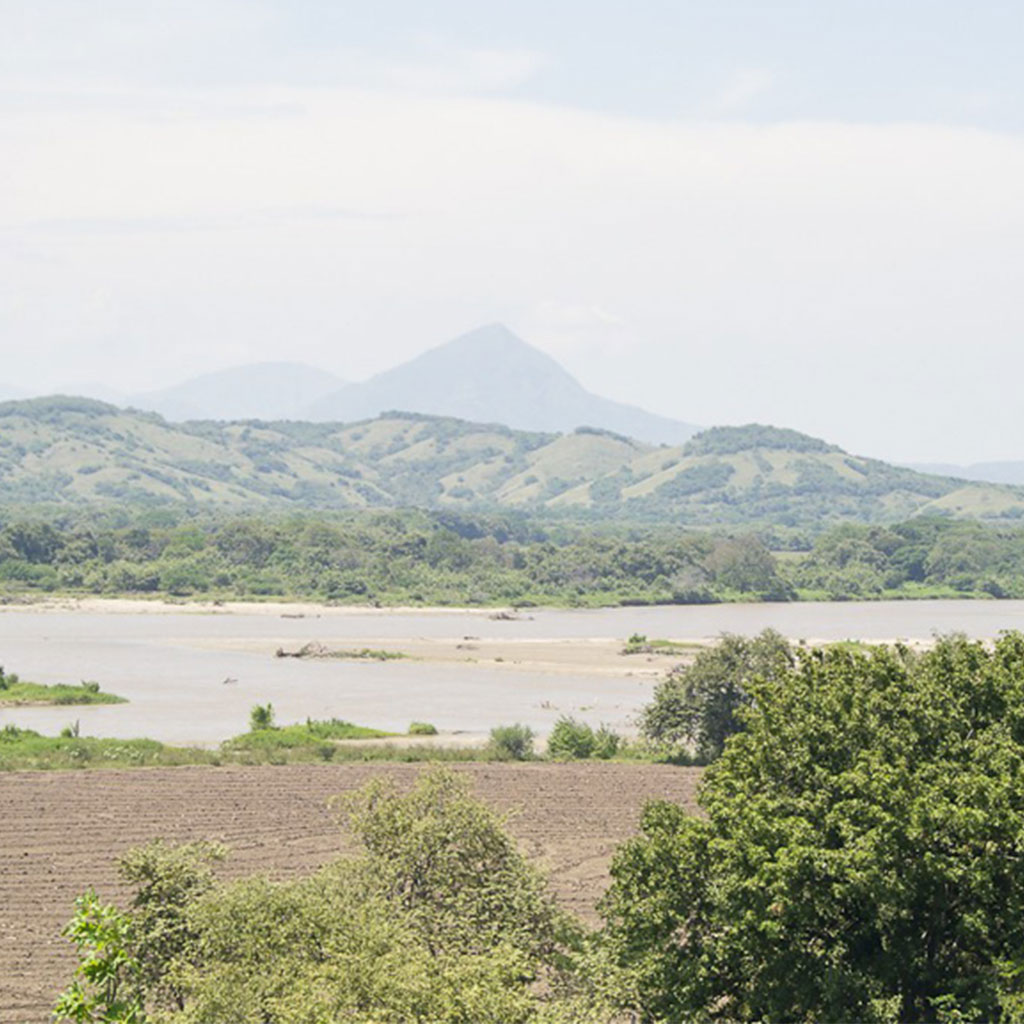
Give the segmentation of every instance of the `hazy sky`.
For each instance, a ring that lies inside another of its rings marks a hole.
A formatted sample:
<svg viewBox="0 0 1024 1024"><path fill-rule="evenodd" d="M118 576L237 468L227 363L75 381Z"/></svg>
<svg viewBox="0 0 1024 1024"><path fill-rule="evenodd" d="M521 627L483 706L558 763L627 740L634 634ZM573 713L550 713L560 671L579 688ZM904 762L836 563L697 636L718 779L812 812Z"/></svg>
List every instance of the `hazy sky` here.
<svg viewBox="0 0 1024 1024"><path fill-rule="evenodd" d="M127 393L242 362L288 358L360 379L484 322L502 321L557 358L592 391L705 425L756 420L803 429L861 453L896 459L965 461L1024 457L1024 4L911 0L591 2L315 2L311 0L0 0L0 384L36 391L98 384Z"/></svg>

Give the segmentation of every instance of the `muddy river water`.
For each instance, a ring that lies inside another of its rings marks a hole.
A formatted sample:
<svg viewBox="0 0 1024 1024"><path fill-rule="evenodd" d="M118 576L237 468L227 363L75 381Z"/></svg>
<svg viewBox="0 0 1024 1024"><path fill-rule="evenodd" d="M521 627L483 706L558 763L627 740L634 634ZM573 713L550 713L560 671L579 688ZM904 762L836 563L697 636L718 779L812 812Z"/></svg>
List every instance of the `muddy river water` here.
<svg viewBox="0 0 1024 1024"><path fill-rule="evenodd" d="M14 723L50 734L78 719L82 735L149 736L169 742L211 745L245 730L251 705L271 701L280 723L333 716L400 732L413 720L434 722L442 731L478 735L496 724L519 721L545 733L561 713L628 731L664 667L619 656L620 643L632 633L676 639L710 639L725 631L750 635L769 625L795 640L920 639L955 630L980 638L994 637L1002 629L1024 628L1024 601L934 601L686 606L584 610L531 610L509 620L495 619L488 612L324 609L288 612L259 608L128 610L5 608L0 611L0 664L33 681L48 683L94 680L131 703L113 706L0 709L0 725ZM486 659L446 662L437 658L393 661L304 660L274 657L278 646L293 650L310 640L335 648L430 646L471 649L478 643L491 651ZM516 651L529 649L535 654L517 658Z"/></svg>

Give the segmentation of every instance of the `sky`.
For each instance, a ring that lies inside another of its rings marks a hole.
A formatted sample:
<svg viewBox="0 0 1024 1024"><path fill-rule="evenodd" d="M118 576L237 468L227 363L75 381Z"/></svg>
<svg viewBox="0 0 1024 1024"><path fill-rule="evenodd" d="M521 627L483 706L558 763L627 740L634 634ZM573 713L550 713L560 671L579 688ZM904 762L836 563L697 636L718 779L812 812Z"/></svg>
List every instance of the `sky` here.
<svg viewBox="0 0 1024 1024"><path fill-rule="evenodd" d="M1024 4L909 0L534 2L250 0L0 0L0 391L132 393L246 362L294 359L358 381L484 323L502 321L600 394L700 425L762 421L806 431L859 453L900 461L966 462L1024 457L1024 66L1019 58Z"/></svg>

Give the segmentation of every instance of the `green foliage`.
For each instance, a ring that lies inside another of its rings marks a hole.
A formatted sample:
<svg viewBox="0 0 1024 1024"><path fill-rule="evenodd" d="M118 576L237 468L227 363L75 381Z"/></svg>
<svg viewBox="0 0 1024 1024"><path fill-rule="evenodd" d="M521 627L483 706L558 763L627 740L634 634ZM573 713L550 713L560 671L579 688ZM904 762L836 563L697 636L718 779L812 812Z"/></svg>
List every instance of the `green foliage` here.
<svg viewBox="0 0 1024 1024"><path fill-rule="evenodd" d="M338 719L316 720L307 719L305 723L280 727L273 725L273 711L269 705L254 707L250 720L251 730L227 741L221 746L225 754L248 753L258 752L268 757L286 752L298 756L304 751L310 754L310 759L331 760L339 749L333 741L377 739L385 738L391 734ZM269 721L269 725L258 725L253 717L258 710L259 721ZM293 755L294 761L302 758Z"/></svg>
<svg viewBox="0 0 1024 1024"><path fill-rule="evenodd" d="M1001 527L941 519L918 519L884 528L849 524L830 530L817 539L811 552L793 568L792 577L796 586L835 599L860 599L890 596L955 596L1024 597L1024 531L1019 526Z"/></svg>
<svg viewBox="0 0 1024 1024"><path fill-rule="evenodd" d="M740 710L751 700L751 686L758 678L770 680L789 667L793 660L792 650L786 640L774 630L767 629L753 639L725 633L715 647L699 652L691 664L678 667L656 688L652 702L644 709L641 724L642 734L653 743L670 748L691 749L700 763L707 763L720 755L727 739L742 728Z"/></svg>
<svg viewBox="0 0 1024 1024"><path fill-rule="evenodd" d="M200 842L174 846L159 840L131 850L119 862L119 874L136 889L131 905L131 939L132 955L140 985L147 989L150 1006L183 1009L185 1000L183 989L176 983L175 972L179 964L195 962L198 935L187 919L188 906L214 887L214 878L210 865L224 858L227 849L218 843Z"/></svg>
<svg viewBox="0 0 1024 1024"><path fill-rule="evenodd" d="M170 525L140 527L141 512L113 527L102 513L85 511L60 514L44 539L33 540L31 562L20 531L37 525L19 518L6 524L0 511L0 577L12 590L199 597L293 597L349 603L519 606L531 604L570 605L680 603L786 592L782 578L755 578L756 591L744 592L745 578L717 578L709 560L719 545L738 545L740 538L721 539L664 528L627 529L606 523L600 530L569 523L536 523L519 514L472 515L450 512L376 512L247 518L196 513ZM771 574L772 557L756 538L745 541ZM396 652L368 649L335 656L390 659Z"/></svg>
<svg viewBox="0 0 1024 1024"><path fill-rule="evenodd" d="M554 725L548 739L547 750L550 757L557 759L587 759L593 755L595 743L595 737L592 727L569 716L561 716Z"/></svg>
<svg viewBox="0 0 1024 1024"><path fill-rule="evenodd" d="M59 684L47 685L23 681L14 673L4 674L0 667L0 707L7 706L48 704L61 705L86 705L126 703L126 698L100 691L99 683L84 680L78 685Z"/></svg>
<svg viewBox="0 0 1024 1024"><path fill-rule="evenodd" d="M273 705L269 702L264 705L255 705L250 709L249 724L250 732L255 733L275 729Z"/></svg>
<svg viewBox="0 0 1024 1024"><path fill-rule="evenodd" d="M409 735L437 735L438 731L433 724L424 722L414 721L409 725L408 732Z"/></svg>
<svg viewBox="0 0 1024 1024"><path fill-rule="evenodd" d="M531 959L548 957L555 951L565 925L539 875L525 861L493 812L468 796L468 779L438 768L421 776L409 794L401 795L388 781L374 781L356 795L341 801L349 825L366 850L378 887L393 903L407 913L432 950L480 955L494 946L510 946Z"/></svg>
<svg viewBox="0 0 1024 1024"><path fill-rule="evenodd" d="M931 476L850 455L825 442L793 431L758 425L707 430L660 459L652 447L601 431L560 436L434 417L391 413L359 425L288 422L246 425L217 423L169 424L154 416L103 405L76 407L74 400L56 399L42 403L5 403L0 421L0 458L5 500L22 511L46 502L66 517L92 507L98 515L115 516L117 508L133 507L179 519L248 508L279 515L311 509L324 513L395 508L433 509L439 516L454 507L471 516L520 519L522 506L555 522L684 523L705 526L803 526L815 532L840 521L885 522L927 511L935 499L956 496L931 510L943 515L946 508L1004 522L1024 516L1024 491ZM87 556L110 590L145 592L155 589L183 596L221 591L208 552L173 546L155 574L78 551L73 562L54 562L45 529L36 529L7 560L0 541L0 579L46 592L84 585L74 581ZM279 593L292 576L288 561L275 559L285 574L247 561L233 565L236 586L244 576L249 593ZM344 599L367 579L343 572L333 581L335 598Z"/></svg>
<svg viewBox="0 0 1024 1024"><path fill-rule="evenodd" d="M591 756L598 759L607 760L616 756L624 747L622 737L605 725L601 725L594 733L594 744Z"/></svg>
<svg viewBox="0 0 1024 1024"><path fill-rule="evenodd" d="M933 651L916 657L904 649L800 651L796 666L748 684L753 701L742 713L745 726L708 771L701 798L706 817L691 817L673 805L652 804L643 815L642 835L621 847L613 863L613 885L605 904L610 950L628 975L632 1001L645 1020L989 1020L1020 1019L1024 965L1024 876L1019 867L1020 836L1024 833L1024 635L1003 636L992 650L958 636L941 640Z"/></svg>
<svg viewBox="0 0 1024 1024"><path fill-rule="evenodd" d="M687 455L725 455L753 449L773 449L789 451L816 453L839 452L839 447L791 429L758 424L749 424L737 427L715 427L699 432L685 444L683 452Z"/></svg>
<svg viewBox="0 0 1024 1024"><path fill-rule="evenodd" d="M608 759L615 756L621 746L621 737L603 725L596 731L588 724L577 720L569 716L561 716L556 722L549 736L547 746L548 755L555 759L562 760L595 758Z"/></svg>
<svg viewBox="0 0 1024 1024"><path fill-rule="evenodd" d="M577 970L582 930L556 908L539 875L522 859L499 818L469 795L465 779L443 771L426 774L404 795L383 780L341 800L344 816L362 846L363 854L337 861L308 878L276 883L260 877L216 885L208 872L209 849L152 845L125 858L128 878L140 886L127 920L127 948L141 979L146 1008L164 1024L284 1024L350 1021L360 1024L472 1024L606 1022L610 1012L601 992Z"/></svg>
<svg viewBox="0 0 1024 1024"><path fill-rule="evenodd" d="M517 723L510 725L497 726L491 729L489 743L490 750L495 758L499 760L530 760L533 756L534 733L531 727Z"/></svg>
<svg viewBox="0 0 1024 1024"><path fill-rule="evenodd" d="M76 899L74 915L62 934L76 945L79 962L73 980L59 998L54 1010L55 1017L61 1021L72 1021L78 1024L144 1024L144 981L139 963L132 952L133 930L131 919L111 905L102 903L94 891L90 890Z"/></svg>
<svg viewBox="0 0 1024 1024"><path fill-rule="evenodd" d="M634 633L627 640L620 653L624 655L650 654L669 655L676 655L687 654L694 645L665 639L650 639L644 634Z"/></svg>
<svg viewBox="0 0 1024 1024"><path fill-rule="evenodd" d="M10 725L0 728L0 771L19 770L50 770L96 768L118 768L166 765L219 763L220 755L212 751L168 746L153 740L79 737L77 722L63 730L59 737L43 736L37 732Z"/></svg>
<svg viewBox="0 0 1024 1024"><path fill-rule="evenodd" d="M332 720L246 733L224 742L218 750L176 747L145 739L128 740L78 736L78 723L66 727L59 737L43 736L34 731L11 725L0 727L0 771L116 768L195 764L201 765L306 763L323 761L416 763L423 762L467 762L511 759L504 748L365 741L390 737L389 733ZM358 744L338 743L345 738L363 740Z"/></svg>

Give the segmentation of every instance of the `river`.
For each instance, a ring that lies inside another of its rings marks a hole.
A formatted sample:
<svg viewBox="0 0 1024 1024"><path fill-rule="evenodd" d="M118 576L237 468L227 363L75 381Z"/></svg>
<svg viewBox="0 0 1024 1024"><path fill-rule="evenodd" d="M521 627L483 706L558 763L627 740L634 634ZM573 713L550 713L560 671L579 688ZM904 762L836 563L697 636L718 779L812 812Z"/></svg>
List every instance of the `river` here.
<svg viewBox="0 0 1024 1024"><path fill-rule="evenodd" d="M47 610L8 607L0 611L0 665L41 684L96 679L104 689L127 697L131 703L111 706L0 709L0 725L13 723L51 734L77 719L83 735L148 736L168 742L210 745L245 730L251 705L271 701L280 723L333 716L399 732L413 720L430 721L446 732L482 734L495 724L519 721L545 733L558 715L565 714L628 731L655 684L649 676L558 671L529 671L507 666L430 664L418 662L309 661L273 657L274 648L314 640L344 647L346 639L383 646L403 638L489 637L515 641L554 639L623 639L636 632L652 637L704 639L728 632L749 635L771 626L794 640L928 638L937 633L960 631L977 638L995 637L1003 629L1024 628L1024 601L933 601L921 602L812 603L642 607L589 610L534 609L508 621L496 620L485 612L327 609L300 617L270 614L265 610L172 610L161 614Z"/></svg>

